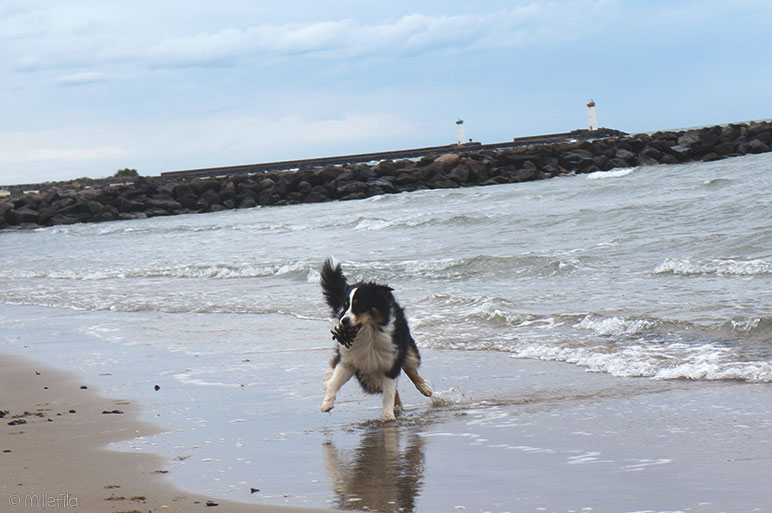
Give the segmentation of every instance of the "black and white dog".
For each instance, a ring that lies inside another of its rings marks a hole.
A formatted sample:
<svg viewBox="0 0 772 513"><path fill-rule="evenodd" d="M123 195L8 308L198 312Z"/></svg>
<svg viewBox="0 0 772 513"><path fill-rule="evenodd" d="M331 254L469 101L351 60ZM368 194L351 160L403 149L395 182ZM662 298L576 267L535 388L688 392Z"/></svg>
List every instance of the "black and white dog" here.
<svg viewBox="0 0 772 513"><path fill-rule="evenodd" d="M324 297L338 323L332 334L341 343L335 347L335 354L325 375L324 385L326 392L321 410L326 413L333 408L337 392L352 376L356 376L363 389L372 394L383 394L382 420L395 420L395 407L402 407L397 390L397 378L403 369L422 395L429 397L433 394L431 388L419 375L420 355L415 342L411 335L403 310L392 295L393 288L371 282L360 282L349 286L338 262L329 258L323 265L321 272L321 285Z"/></svg>

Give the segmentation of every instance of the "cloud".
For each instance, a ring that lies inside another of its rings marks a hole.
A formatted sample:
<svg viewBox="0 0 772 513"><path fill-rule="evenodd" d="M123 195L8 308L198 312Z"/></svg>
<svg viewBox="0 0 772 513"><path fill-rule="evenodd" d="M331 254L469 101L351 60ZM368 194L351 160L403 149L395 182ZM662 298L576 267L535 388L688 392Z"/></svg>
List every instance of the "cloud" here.
<svg viewBox="0 0 772 513"><path fill-rule="evenodd" d="M576 16L589 16L582 7L586 3L578 2L562 8L555 3L539 4L533 3L499 12L482 14L448 15L411 14L381 23L369 24L351 19L303 23L267 24L240 29L231 27L213 33L203 32L189 36L166 38L148 50L147 55L154 66L201 66L229 64L245 56L291 57L301 55L331 59L382 56L396 56L401 57L440 52L462 52L517 47L565 40L582 34L585 26Z"/></svg>
<svg viewBox="0 0 772 513"><path fill-rule="evenodd" d="M56 79L56 84L64 87L77 86L102 82L109 80L108 75L100 72L83 72L62 76Z"/></svg>
<svg viewBox="0 0 772 513"><path fill-rule="evenodd" d="M19 37L26 35L25 44L19 43L12 67L18 71L32 72L52 68L81 68L130 63L151 69L220 66L231 66L251 57L280 59L307 56L315 59L398 58L437 54L443 55L554 44L588 36L592 30L610 22L618 11L615 0L556 0L548 2L531 2L504 9L450 14L412 12L384 18L374 22L358 18L329 18L300 22L273 22L239 26L239 18L210 19L193 9L182 23L169 24L112 6L78 10L75 14L64 8L39 9L21 13L5 24ZM170 12L163 10L157 13L161 18L170 16ZM240 14L247 19L255 14L248 10Z"/></svg>

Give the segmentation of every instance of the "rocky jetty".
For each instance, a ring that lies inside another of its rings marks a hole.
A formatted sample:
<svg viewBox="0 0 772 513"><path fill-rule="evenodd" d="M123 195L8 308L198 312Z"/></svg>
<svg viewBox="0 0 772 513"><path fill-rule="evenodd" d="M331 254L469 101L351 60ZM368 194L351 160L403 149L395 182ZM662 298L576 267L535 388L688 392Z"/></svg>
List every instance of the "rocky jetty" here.
<svg viewBox="0 0 772 513"><path fill-rule="evenodd" d="M419 190L512 183L543 179L566 174L577 174L636 166L718 160L724 158L772 151L772 125L768 122L750 122L675 132L662 132L552 144L535 144L509 149L429 155L417 160L386 160L375 165L357 164L291 171L273 171L206 178L140 177L129 182L124 179L82 180L0 188L0 228L16 227L27 228L65 224L113 221L182 214L220 211L228 209L358 199L376 195Z"/></svg>

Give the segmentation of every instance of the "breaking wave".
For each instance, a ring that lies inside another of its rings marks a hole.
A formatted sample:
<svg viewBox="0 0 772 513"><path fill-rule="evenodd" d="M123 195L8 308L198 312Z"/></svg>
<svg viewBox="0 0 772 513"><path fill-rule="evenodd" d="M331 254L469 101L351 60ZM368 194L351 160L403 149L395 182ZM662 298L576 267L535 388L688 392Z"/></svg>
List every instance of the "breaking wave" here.
<svg viewBox="0 0 772 513"><path fill-rule="evenodd" d="M598 171L586 174L586 178L590 180L606 179L611 178L618 178L627 176L635 172L639 168L623 168L607 171Z"/></svg>
<svg viewBox="0 0 772 513"><path fill-rule="evenodd" d="M355 230L376 231L390 229L401 229L428 226L446 227L476 225L477 224L488 225L494 220L496 216L484 215L477 216L469 215L460 215L446 216L440 215L434 216L422 214L406 218L389 219L366 217L359 217L354 228Z"/></svg>
<svg viewBox="0 0 772 513"><path fill-rule="evenodd" d="M670 274L686 276L714 275L721 276L750 276L772 274L772 263L764 260L756 259L749 260L733 259L710 259L693 261L687 258L685 259L668 259L658 266L654 272L657 274Z"/></svg>
<svg viewBox="0 0 772 513"><path fill-rule="evenodd" d="M630 318L592 313L542 315L517 311L514 304L502 298L469 297L465 298L448 295L433 295L428 300L436 315L421 315L414 326L421 344L434 349L469 351L496 351L508 353L513 357L561 362L585 367L588 371L605 373L618 377L642 377L655 379L734 380L753 382L772 382L772 320L751 318L728 321L720 328L667 319L649 318ZM459 329L448 324L449 312L459 315Z"/></svg>
<svg viewBox="0 0 772 513"><path fill-rule="evenodd" d="M602 347L572 347L538 344L528 344L514 352L513 357L565 362L585 367L590 371L607 373L617 377L644 377L669 380L679 379L717 381L715 380L732 380L762 383L772 383L772 361L763 360L751 361L738 361L732 349L715 344L703 344L693 345L678 343L659 345L642 343L610 351Z"/></svg>
<svg viewBox="0 0 772 513"><path fill-rule="evenodd" d="M502 276L510 277L517 276L552 276L563 273L569 273L582 267L582 259L569 255L548 255L525 254L510 256L478 255L460 258L447 258L395 261L391 262L345 263L345 267L355 274L372 276L377 279L392 280L396 276L403 278L456 280L461 279Z"/></svg>
<svg viewBox="0 0 772 513"><path fill-rule="evenodd" d="M272 276L280 276L306 278L313 275L316 270L310 265L303 262L290 262L288 263L272 263L259 265L249 264L232 264L220 263L183 265L158 268L116 269L96 271L84 269L74 269L43 271L14 270L10 269L0 271L0 278L9 280L40 279L85 281L96 281L117 279L168 278L193 279L225 279L256 278Z"/></svg>

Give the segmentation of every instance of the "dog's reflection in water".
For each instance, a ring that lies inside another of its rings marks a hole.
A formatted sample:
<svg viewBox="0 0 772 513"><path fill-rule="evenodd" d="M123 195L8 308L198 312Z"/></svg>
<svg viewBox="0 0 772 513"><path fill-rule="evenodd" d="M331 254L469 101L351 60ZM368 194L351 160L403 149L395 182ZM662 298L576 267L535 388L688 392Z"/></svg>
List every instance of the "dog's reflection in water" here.
<svg viewBox="0 0 772 513"><path fill-rule="evenodd" d="M396 426L380 424L368 427L365 433L361 436L359 446L352 450L338 450L332 441L326 441L323 448L327 472L332 490L337 496L337 509L370 510L384 512L410 512L414 510L423 480L424 456L421 437L415 434L409 436L404 446L400 447L400 432Z"/></svg>

